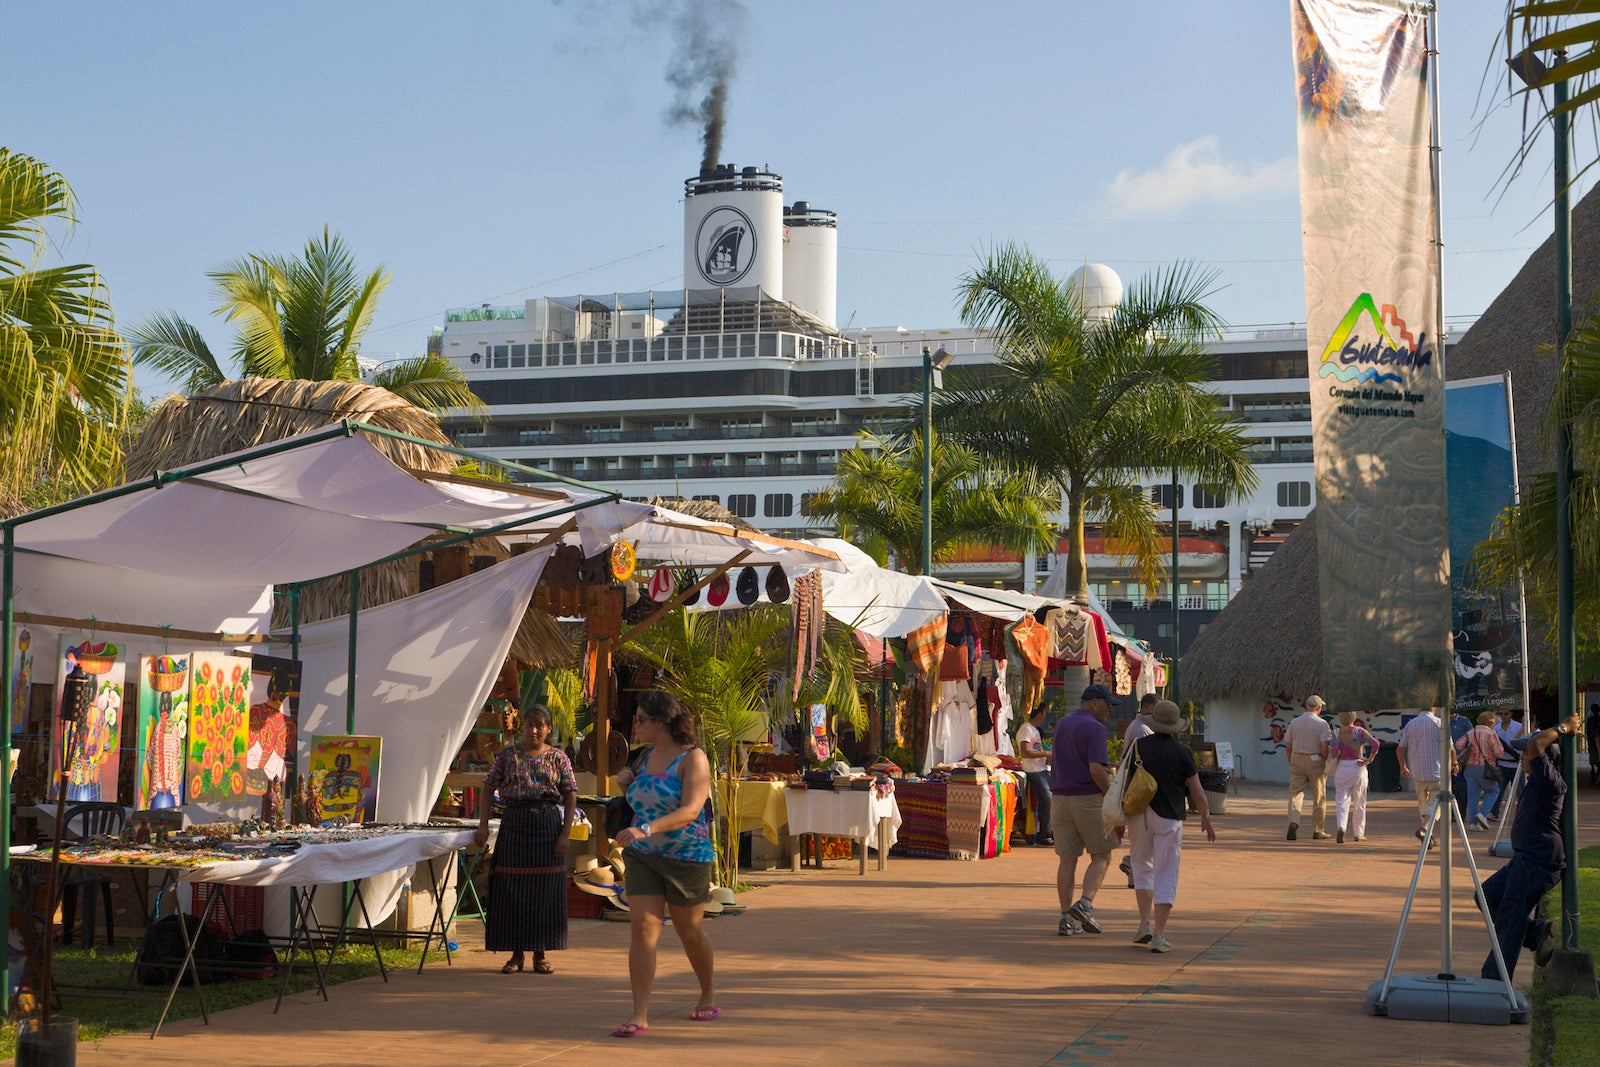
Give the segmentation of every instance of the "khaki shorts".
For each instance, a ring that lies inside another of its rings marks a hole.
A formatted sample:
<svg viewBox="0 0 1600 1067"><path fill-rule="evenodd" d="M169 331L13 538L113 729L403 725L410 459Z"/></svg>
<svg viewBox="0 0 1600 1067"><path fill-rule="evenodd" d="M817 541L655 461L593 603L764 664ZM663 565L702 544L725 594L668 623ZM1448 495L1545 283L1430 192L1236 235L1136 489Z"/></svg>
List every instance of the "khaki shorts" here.
<svg viewBox="0 0 1600 1067"><path fill-rule="evenodd" d="M648 896L663 896L669 905L679 907L705 904L710 898L710 885L713 865L711 861L695 862L627 851L625 855L625 888L629 897Z"/></svg>
<svg viewBox="0 0 1600 1067"><path fill-rule="evenodd" d="M1118 846L1116 835L1106 824L1102 812L1103 795L1097 793L1089 796L1053 795L1051 799L1052 829L1055 836L1055 850L1060 857L1075 859L1084 852L1094 855L1108 854Z"/></svg>

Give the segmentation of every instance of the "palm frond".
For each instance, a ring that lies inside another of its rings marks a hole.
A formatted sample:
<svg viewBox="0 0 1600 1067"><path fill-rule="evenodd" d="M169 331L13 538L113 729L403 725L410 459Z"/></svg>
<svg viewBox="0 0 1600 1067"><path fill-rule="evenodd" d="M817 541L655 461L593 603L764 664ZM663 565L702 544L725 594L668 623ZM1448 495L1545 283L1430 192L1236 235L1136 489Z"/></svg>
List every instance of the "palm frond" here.
<svg viewBox="0 0 1600 1067"><path fill-rule="evenodd" d="M193 395L230 379L198 330L175 312L153 313L129 332L130 349L133 365L153 368L178 383L185 394Z"/></svg>

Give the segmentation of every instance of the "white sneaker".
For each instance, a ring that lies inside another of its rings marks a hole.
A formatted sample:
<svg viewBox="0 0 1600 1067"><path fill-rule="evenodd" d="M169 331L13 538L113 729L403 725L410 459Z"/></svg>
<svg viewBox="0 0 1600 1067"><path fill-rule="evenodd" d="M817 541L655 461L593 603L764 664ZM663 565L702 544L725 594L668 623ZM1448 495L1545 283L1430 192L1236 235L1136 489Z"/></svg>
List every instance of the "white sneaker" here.
<svg viewBox="0 0 1600 1067"><path fill-rule="evenodd" d="M1135 944L1143 945L1151 942L1154 936L1152 928L1149 923L1141 923L1135 938L1133 939Z"/></svg>
<svg viewBox="0 0 1600 1067"><path fill-rule="evenodd" d="M1157 935L1152 938L1150 951L1153 953L1166 953L1171 951L1173 947L1171 943L1167 939L1162 936Z"/></svg>
<svg viewBox="0 0 1600 1067"><path fill-rule="evenodd" d="M1488 820L1483 814L1479 814L1474 821L1480 830L1486 831L1491 828Z"/></svg>

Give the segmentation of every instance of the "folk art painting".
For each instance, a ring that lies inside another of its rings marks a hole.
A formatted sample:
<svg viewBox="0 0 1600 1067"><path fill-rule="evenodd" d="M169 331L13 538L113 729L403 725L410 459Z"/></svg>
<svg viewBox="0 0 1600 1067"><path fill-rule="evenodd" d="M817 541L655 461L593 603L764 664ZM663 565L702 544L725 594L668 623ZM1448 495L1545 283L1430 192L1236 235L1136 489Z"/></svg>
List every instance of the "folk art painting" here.
<svg viewBox="0 0 1600 1067"><path fill-rule="evenodd" d="M193 654L189 682L189 722L187 742L186 802L238 801L246 795L245 773L251 676L251 658L206 652Z"/></svg>
<svg viewBox="0 0 1600 1067"><path fill-rule="evenodd" d="M139 656L139 687L136 749L139 769L135 778L135 806L140 809L176 808L184 802L185 743L188 731L189 707L189 670L192 656Z"/></svg>
<svg viewBox="0 0 1600 1067"><path fill-rule="evenodd" d="M51 779L49 794L53 799L60 779L61 760L68 742L73 751L67 767L66 801L70 803L116 801L119 764L119 747L125 685L125 665L120 647L113 643L97 640L92 634L62 635L55 716L52 724ZM72 727L62 721L61 715L65 678L78 666L92 679L93 700L82 722Z"/></svg>
<svg viewBox="0 0 1600 1067"><path fill-rule="evenodd" d="M382 739L376 736L346 735L320 735L312 739L308 764L309 791L319 811L317 821L324 826L335 826L375 821Z"/></svg>
<svg viewBox="0 0 1600 1067"><path fill-rule="evenodd" d="M285 782L295 751L301 668L298 661L256 654L252 659L247 745L245 759L245 790L249 796L266 796L271 784Z"/></svg>

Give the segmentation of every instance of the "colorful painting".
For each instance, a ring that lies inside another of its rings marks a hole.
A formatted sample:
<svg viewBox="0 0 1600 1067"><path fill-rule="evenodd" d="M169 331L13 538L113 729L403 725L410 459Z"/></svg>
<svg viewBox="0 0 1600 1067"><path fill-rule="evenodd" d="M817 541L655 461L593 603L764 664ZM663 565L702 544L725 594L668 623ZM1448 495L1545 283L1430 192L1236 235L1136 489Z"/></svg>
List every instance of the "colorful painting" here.
<svg viewBox="0 0 1600 1067"><path fill-rule="evenodd" d="M137 745L138 771L135 781L135 807L141 810L175 808L182 804L185 763L185 745L189 716L189 676L190 658L163 655L139 657L139 681Z"/></svg>
<svg viewBox="0 0 1600 1067"><path fill-rule="evenodd" d="M33 660L31 631L23 626L16 634L17 647L13 657L14 672L10 681L12 697L12 724L11 729L13 734L25 732L28 722L30 702L30 689Z"/></svg>
<svg viewBox="0 0 1600 1067"><path fill-rule="evenodd" d="M245 762L245 792L251 796L265 796L272 782L284 783L294 755L300 686L301 666L296 660L257 655L252 657L248 732Z"/></svg>
<svg viewBox="0 0 1600 1067"><path fill-rule="evenodd" d="M116 802L122 705L125 688L125 665L118 645L96 640L92 635L66 634L62 638L56 709L52 732L50 797L54 798L60 777L62 755L67 742L71 741L72 755L67 771L67 802ZM61 721L61 705L65 680L76 665L92 678L93 694L91 707L74 731Z"/></svg>
<svg viewBox="0 0 1600 1067"><path fill-rule="evenodd" d="M367 822L375 820L382 739L376 736L344 735L315 736L311 744L308 768L309 787L320 809L320 826L335 826Z"/></svg>
<svg viewBox="0 0 1600 1067"><path fill-rule="evenodd" d="M251 658L214 653L196 653L191 660L186 802L214 802L240 800L245 794L245 768L251 676Z"/></svg>

